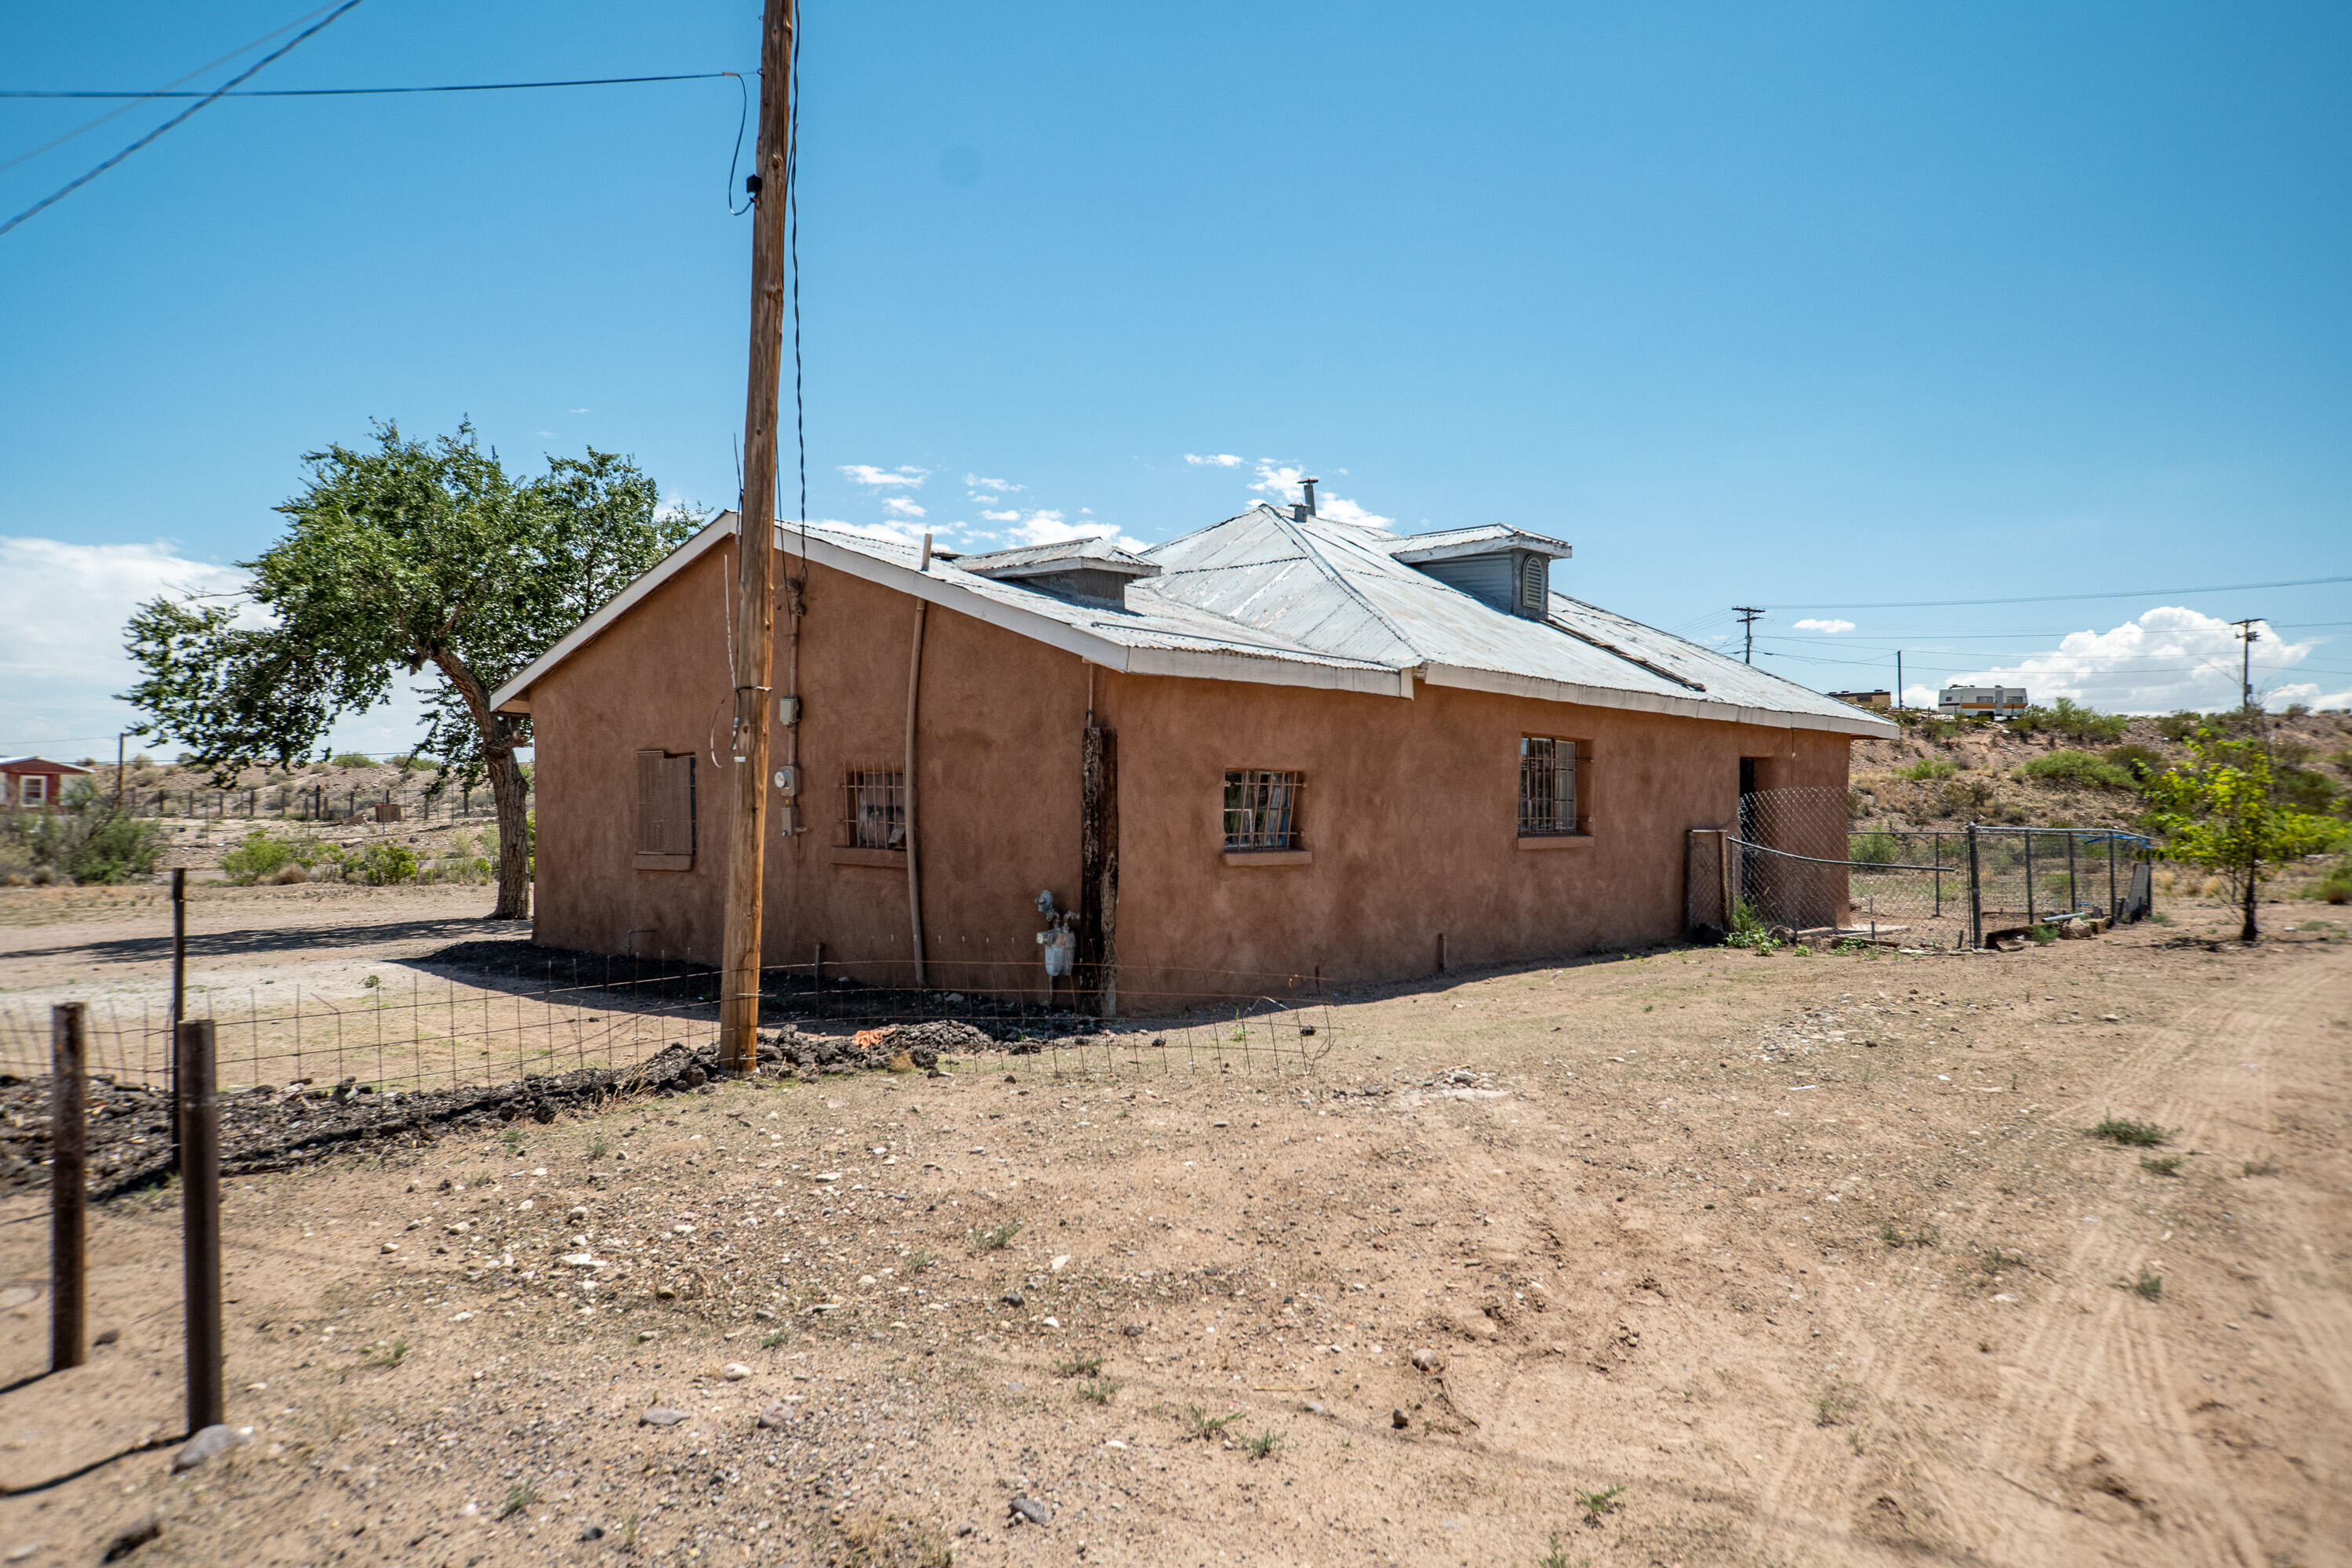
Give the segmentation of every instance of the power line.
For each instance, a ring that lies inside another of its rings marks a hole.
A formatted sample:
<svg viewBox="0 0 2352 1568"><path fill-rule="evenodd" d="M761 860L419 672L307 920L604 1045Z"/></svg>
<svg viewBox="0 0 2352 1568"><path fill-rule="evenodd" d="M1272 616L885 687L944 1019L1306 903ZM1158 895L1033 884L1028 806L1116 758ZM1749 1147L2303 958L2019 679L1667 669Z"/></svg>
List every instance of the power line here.
<svg viewBox="0 0 2352 1568"><path fill-rule="evenodd" d="M740 74L727 71L613 78L483 83L292 89L222 90L214 92L173 91L0 89L0 99L25 100L204 99L208 101L219 98L301 98L508 90L639 84L720 79Z"/></svg>
<svg viewBox="0 0 2352 1568"><path fill-rule="evenodd" d="M158 97L207 73L288 32L331 8L331 2L246 44L168 83L155 93L146 94L110 110L23 153L0 163L0 173L13 169L128 112L148 98Z"/></svg>
<svg viewBox="0 0 2352 1568"><path fill-rule="evenodd" d="M142 150L189 119L242 82L248 79L356 7L362 0L345 0L333 11L216 89L99 165L0 225L1 237Z"/></svg>
<svg viewBox="0 0 2352 1568"><path fill-rule="evenodd" d="M2325 578L2257 584L2176 587L2158 589L1965 600L1861 603L1802 602L1801 607L1822 609L1863 609L1969 606L2141 597L2174 594L2231 592L2352 583L2352 576L2333 576Z"/></svg>

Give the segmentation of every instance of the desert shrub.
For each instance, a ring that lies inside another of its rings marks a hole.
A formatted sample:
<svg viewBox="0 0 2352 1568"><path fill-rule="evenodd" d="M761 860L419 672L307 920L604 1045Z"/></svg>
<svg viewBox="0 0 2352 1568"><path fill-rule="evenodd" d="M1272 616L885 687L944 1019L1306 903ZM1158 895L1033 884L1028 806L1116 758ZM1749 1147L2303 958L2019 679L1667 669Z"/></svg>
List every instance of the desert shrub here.
<svg viewBox="0 0 2352 1568"><path fill-rule="evenodd" d="M2040 705L2030 707L2009 721L2012 733L2047 733L2078 743L2112 743L2121 740L2128 724L2127 716L2102 714L2063 696L2046 708Z"/></svg>
<svg viewBox="0 0 2352 1568"><path fill-rule="evenodd" d="M1894 716L1900 726L1928 740L1938 741L1952 739L1967 732L1973 724L1980 721L1916 709L1897 710Z"/></svg>
<svg viewBox="0 0 2352 1568"><path fill-rule="evenodd" d="M1897 863L1901 858L1899 838L1886 831L1849 836L1849 859L1859 864L1885 865Z"/></svg>
<svg viewBox="0 0 2352 1568"><path fill-rule="evenodd" d="M2061 749L2030 760L2018 769L2019 776L2024 779L2126 790L2136 788L2138 782L2128 769L2084 752Z"/></svg>
<svg viewBox="0 0 2352 1568"><path fill-rule="evenodd" d="M42 880L37 872L46 868L82 884L110 885L153 873L163 851L163 836L159 825L110 809L74 815L39 816L24 829L24 847L35 868L34 880Z"/></svg>
<svg viewBox="0 0 2352 1568"><path fill-rule="evenodd" d="M281 873L290 868L306 873L325 857L324 848L313 836L303 834L281 837L265 828L255 828L223 857L223 871L233 881L244 886L281 878Z"/></svg>
<svg viewBox="0 0 2352 1568"><path fill-rule="evenodd" d="M1990 803L1994 795L1990 783L1981 779L1953 780L1944 784L1939 792L1942 801L1948 809L1957 810L1981 808Z"/></svg>
<svg viewBox="0 0 2352 1568"><path fill-rule="evenodd" d="M329 760L329 766L335 768L371 768L376 765L376 760L363 753L352 752L343 752L332 755Z"/></svg>
<svg viewBox="0 0 2352 1568"><path fill-rule="evenodd" d="M405 846L385 842L370 845L350 863L349 870L371 886L389 885L416 880L419 868L418 857Z"/></svg>
<svg viewBox="0 0 2352 1568"><path fill-rule="evenodd" d="M2176 742L2183 742L2206 725L2203 715L2194 710L2180 710L2157 720L2157 730L2165 740Z"/></svg>
<svg viewBox="0 0 2352 1568"><path fill-rule="evenodd" d="M2103 761L2127 771L2137 779L2143 779L2163 770L2167 764L2161 754L2147 747L2137 744L2125 744L2107 749L2099 754Z"/></svg>
<svg viewBox="0 0 2352 1568"><path fill-rule="evenodd" d="M2294 809L2316 814L2327 812L2336 803L2339 791L2332 780L2316 769L2291 764L2279 767L2274 774L2273 787L2276 799Z"/></svg>
<svg viewBox="0 0 2352 1568"><path fill-rule="evenodd" d="M1956 764L1948 760L1937 758L1925 758L1896 771L1898 776L1912 780L1924 782L1948 778L1955 774L1958 770Z"/></svg>

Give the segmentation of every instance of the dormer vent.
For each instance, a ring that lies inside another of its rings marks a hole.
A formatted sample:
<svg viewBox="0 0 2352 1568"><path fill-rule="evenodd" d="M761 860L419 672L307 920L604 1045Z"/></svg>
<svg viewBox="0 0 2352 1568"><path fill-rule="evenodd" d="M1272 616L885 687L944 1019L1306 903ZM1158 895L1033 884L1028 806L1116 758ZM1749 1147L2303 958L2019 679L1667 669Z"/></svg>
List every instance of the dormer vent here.
<svg viewBox="0 0 2352 1568"><path fill-rule="evenodd" d="M1408 538L1391 552L1393 559L1411 565L1501 612L1540 621L1549 614L1550 563L1571 556L1571 548L1562 542L1499 525Z"/></svg>
<svg viewBox="0 0 2352 1568"><path fill-rule="evenodd" d="M1097 537L962 557L954 563L962 571L1076 602L1105 607L1125 607L1127 587L1136 578L1159 575L1162 567L1114 547Z"/></svg>

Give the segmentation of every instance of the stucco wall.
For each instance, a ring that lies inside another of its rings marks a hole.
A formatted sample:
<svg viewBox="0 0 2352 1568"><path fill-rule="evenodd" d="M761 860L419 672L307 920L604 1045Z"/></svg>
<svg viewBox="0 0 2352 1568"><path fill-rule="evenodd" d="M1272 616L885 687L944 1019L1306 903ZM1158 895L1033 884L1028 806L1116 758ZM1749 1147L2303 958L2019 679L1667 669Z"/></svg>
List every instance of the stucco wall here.
<svg viewBox="0 0 2352 1568"><path fill-rule="evenodd" d="M1118 923L1122 999L1134 1011L1153 993L1258 991L1289 974L1348 981L1428 974L1444 932L1449 965L1461 966L1668 940L1683 927L1685 829L1733 819L1741 756L1757 758L1762 787L1845 784L1845 737L1570 706L1423 685L1413 700L1253 684L1126 676L1095 670L1091 693L1097 721L1118 731L1121 895ZM567 948L716 962L730 781L707 751L728 699L720 607L733 552L721 547L683 572L533 688L539 793L538 940ZM933 605L924 655L919 812L927 952L935 985L1001 990L1037 984L1034 895L1050 888L1066 909L1078 892L1080 743L1089 700L1089 668L1075 657ZM764 948L771 963L805 963L822 941L829 964L873 980L905 980L910 951L905 873L835 851L844 770L899 762L914 600L818 565L811 568L800 649L802 834L772 812ZM1222 783L1227 767L1289 768L1305 773L1305 865L1231 864L1222 851ZM698 752L698 848L691 871L633 870L635 751ZM1519 737L1527 732L1577 739L1591 838L1568 847L1522 848L1516 836Z"/></svg>

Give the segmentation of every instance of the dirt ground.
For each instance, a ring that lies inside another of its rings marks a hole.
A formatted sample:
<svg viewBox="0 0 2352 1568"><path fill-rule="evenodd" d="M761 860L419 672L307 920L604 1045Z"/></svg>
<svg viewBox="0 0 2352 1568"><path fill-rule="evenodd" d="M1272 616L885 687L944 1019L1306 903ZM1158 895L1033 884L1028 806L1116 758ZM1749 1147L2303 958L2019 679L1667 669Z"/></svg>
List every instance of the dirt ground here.
<svg viewBox="0 0 2352 1568"><path fill-rule="evenodd" d="M391 1157L236 1181L226 1194L229 1410L251 1442L184 1476L168 1469L180 1423L178 1211L171 1190L112 1201L93 1220L90 1365L47 1378L46 1232L37 1198L0 1204L0 1560L79 1565L146 1521L160 1530L128 1563L685 1563L2244 1564L2352 1563L2352 976L2343 910L2269 906L2275 940L2241 950L2229 910L2174 907L2173 921L2012 954L1656 952L1461 975L1333 1001L1330 1049L1314 1074L1173 1073L1056 1079L1031 1058L972 1058L954 1076L741 1080ZM235 964L390 963L467 917L415 889L364 904L216 902L205 917ZM0 979L21 997L149 980L156 909L120 906L8 930ZM2083 1131L2108 1116L2158 1123L2168 1142L2122 1148ZM309 908L322 952L259 929Z"/></svg>

